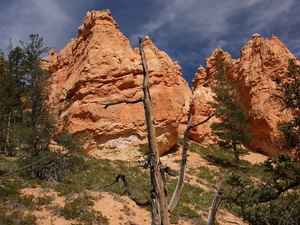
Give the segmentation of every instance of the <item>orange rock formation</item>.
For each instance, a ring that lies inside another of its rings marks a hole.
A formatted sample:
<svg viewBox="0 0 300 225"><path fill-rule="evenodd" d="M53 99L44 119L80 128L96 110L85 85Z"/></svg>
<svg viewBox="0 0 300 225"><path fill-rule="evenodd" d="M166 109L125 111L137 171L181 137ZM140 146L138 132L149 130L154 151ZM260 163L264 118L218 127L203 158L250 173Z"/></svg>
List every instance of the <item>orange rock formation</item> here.
<svg viewBox="0 0 300 225"><path fill-rule="evenodd" d="M51 98L58 112L58 116L62 121L59 129L68 131L73 134L88 132L88 140L85 146L85 152L91 155L111 157L115 159L131 158L139 155L137 149L147 147L147 137L143 107L142 103L128 105L124 104L110 106L105 110L102 104L116 102L122 100L135 100L142 97L142 87L143 73L138 49L132 49L128 40L120 31L116 22L110 15L110 10L88 12L83 23L79 28L77 38L73 39L58 53L51 49L49 56L43 59L43 66L53 74L51 82ZM278 38L274 36L269 40L262 37L258 34L254 34L249 42L243 48L239 59L232 59L229 53L223 52L221 48L215 49L225 55L225 60L230 66L229 75L234 82L239 84L239 91L250 120L251 128L255 135L249 147L254 150L264 151L269 155L277 154L272 146L280 135L277 129L279 123L290 118L289 112L281 111L281 107L273 97L276 90L275 83L271 80L276 77L285 77L289 58L296 59ZM178 130L182 132L185 128L187 111L191 110L195 113L193 123L197 123L207 118L213 111L208 102L213 101L211 88L214 82L213 75L216 71L215 51L207 60L207 68L200 67L197 72L193 81L193 96L190 105L191 91L183 78L181 69L177 62L173 62L167 54L157 49L150 39L146 37L144 46L150 72L150 90L154 111L155 122L161 154L165 153L177 142ZM191 130L190 137L194 140L204 145L216 144L217 138L211 135L210 124L217 119L213 117L209 122Z"/></svg>
<svg viewBox="0 0 300 225"><path fill-rule="evenodd" d="M142 97L142 85L143 75L139 50L131 47L129 41L120 31L116 22L110 15L110 10L88 12L83 23L79 28L77 38L72 40L58 54L52 49L48 57L43 59L43 65L52 73L51 88L51 98L55 103L59 116L63 121L59 128L68 131L72 134L88 132L88 141L85 146L85 152L91 155L111 157L115 159L131 158L140 154L136 150L147 145L147 139L143 103L131 104L122 104L110 106L105 110L102 104L116 102L122 100L128 100L132 101ZM177 62L173 62L167 54L157 49L147 36L144 45L150 73L150 93L152 98L155 121L160 153L162 154L169 150L177 142L178 134L177 128L184 115L183 110L187 110L191 93L187 83L182 77L182 71Z"/></svg>
<svg viewBox="0 0 300 225"><path fill-rule="evenodd" d="M240 59L232 59L230 55L219 48L215 51L221 51L225 57L225 61L229 63L231 68L229 75L235 83L239 84L239 91L241 96L241 100L245 103L246 109L250 120L251 128L255 135L249 147L254 150L262 151L271 156L277 153L273 147L280 134L277 129L278 124L290 118L289 112L281 110L282 108L278 101L272 97L276 91L276 86L272 79L276 77L285 78L289 59L296 59L295 57L277 37L273 36L270 40L263 38L258 34L254 34L249 42L241 49ZM195 86L193 92L192 106L196 115L194 123L200 122L204 118L208 116L212 111L211 107L206 103L212 100L210 88L213 82L212 77L216 70L214 52L213 55L207 59L207 68L200 67L197 72L194 81ZM193 130L191 134L191 138L197 141L206 144L210 144L215 142L216 138L210 135L210 128L208 123L206 125ZM214 119L209 122L212 123Z"/></svg>

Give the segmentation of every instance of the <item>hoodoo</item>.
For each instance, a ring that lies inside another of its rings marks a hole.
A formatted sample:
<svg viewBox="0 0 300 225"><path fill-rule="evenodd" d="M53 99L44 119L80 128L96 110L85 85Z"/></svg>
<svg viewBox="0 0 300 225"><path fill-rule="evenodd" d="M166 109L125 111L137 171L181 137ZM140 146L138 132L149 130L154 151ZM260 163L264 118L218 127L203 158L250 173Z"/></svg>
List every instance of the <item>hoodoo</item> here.
<svg viewBox="0 0 300 225"><path fill-rule="evenodd" d="M53 49L47 57L43 59L43 66L52 73L51 88L51 99L55 104L61 122L59 129L68 131L72 134L87 133L88 137L85 146L85 152L91 155L108 157L116 159L132 158L139 154L138 149L147 147L147 137L143 103L114 105L104 109L103 104L126 100L132 101L142 97L142 88L143 73L138 49L132 49L129 41L120 31L116 22L110 15L110 10L88 12L83 23L79 28L77 38L73 39L57 54ZM191 91L182 76L182 71L177 62L173 62L167 54L157 49L148 36L145 38L144 46L150 74L150 94L151 94L160 154L167 152L177 143L179 123L187 112L182 111L188 107Z"/></svg>
<svg viewBox="0 0 300 225"><path fill-rule="evenodd" d="M214 51L220 51L224 56L226 62L230 67L229 76L235 83L239 84L239 92L241 97L241 101L245 104L246 110L250 121L251 129L255 135L252 140L249 147L254 150L261 151L268 155L272 156L277 153L273 147L279 138L280 134L277 128L279 124L291 118L290 113L282 108L277 99L273 97L276 92L276 86L273 80L275 77L285 78L288 66L289 59L296 59L295 57L277 37L273 36L270 40L262 37L258 34L254 34L249 42L242 48L239 59L232 59L229 53L225 52L220 48ZM213 75L216 71L216 62L214 54L206 60L207 64L207 68L200 67L198 70L194 79L194 84L192 104L192 108L195 112L195 124L199 121L210 114L212 110L208 102L212 100L212 94L210 88L213 83ZM215 142L215 137L210 134L210 127L208 123L205 128L198 128L192 131L191 138L201 143L208 144ZM211 119L210 123L214 122Z"/></svg>
<svg viewBox="0 0 300 225"><path fill-rule="evenodd" d="M120 31L116 22L110 15L110 10L88 12L83 23L78 30L78 36L72 40L58 53L51 49L49 56L43 59L43 66L52 73L51 86L51 99L61 120L60 129L68 131L72 134L88 133L85 152L91 155L110 157L116 159L132 158L138 155L138 148L147 148L147 135L143 107L142 103L113 105L104 110L103 104L116 102L124 100L133 101L142 97L142 84L143 74L139 52L138 48L132 49L129 41ZM223 51L220 46L216 51L221 52L230 68L229 75L233 82L239 84L239 92L249 118L251 129L255 135L249 146L252 150L261 151L271 156L277 153L271 146L277 141L280 134L277 128L279 124L291 118L290 112L282 109L277 100L273 97L276 92L276 86L273 79L277 77L285 78L288 66L288 59L297 59L277 37L273 36L270 40L262 37L258 34L253 34L252 39L242 48L239 59L232 59L229 53ZM149 37L145 37L144 47L150 74L150 92L153 106L156 130L161 154L165 153L176 144L178 137L178 130L183 132L189 110L194 112L194 124L201 121L214 112L209 103L213 100L211 88L214 82L213 75L216 71L215 51L206 61L206 68L199 67L194 79L192 93L183 77L181 68L177 62L173 62L167 54L157 49ZM190 138L204 145L216 144L217 140L211 133L210 124L214 122L214 117L209 122L191 130Z"/></svg>

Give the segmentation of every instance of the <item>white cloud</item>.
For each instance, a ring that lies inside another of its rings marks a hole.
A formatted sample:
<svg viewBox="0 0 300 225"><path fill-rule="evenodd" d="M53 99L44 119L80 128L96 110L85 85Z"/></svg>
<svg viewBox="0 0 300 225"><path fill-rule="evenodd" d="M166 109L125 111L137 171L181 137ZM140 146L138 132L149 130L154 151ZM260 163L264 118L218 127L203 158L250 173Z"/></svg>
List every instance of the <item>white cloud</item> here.
<svg viewBox="0 0 300 225"><path fill-rule="evenodd" d="M51 46L51 45L63 47L71 37L67 37L70 32L76 35L77 29L82 21L82 16L78 17L76 13L80 7L87 6L89 2L94 3L94 1L77 0L76 2L71 0L12 0L7 4L0 4L0 26L1 30L0 35L0 48L6 48L10 38L15 45L19 44L19 40L28 41L28 34L38 34L44 38L45 46Z"/></svg>
<svg viewBox="0 0 300 225"><path fill-rule="evenodd" d="M300 14L297 12L295 22L291 21L291 12L297 5L297 0L249 0L245 1L231 0L175 0L171 1L167 0L156 0L159 4L154 14L148 18L148 22L139 25L139 31L131 35L129 39L134 42L137 36L149 35L160 49L165 51L171 56L173 60L178 60L183 67L199 63L203 64L204 59L209 56L216 47L220 45L234 57L239 57L239 50L250 40L253 33L260 33L269 37L273 34L278 36L277 32L286 31L286 27L291 23L298 23ZM291 38L291 34L286 35Z"/></svg>
<svg viewBox="0 0 300 225"><path fill-rule="evenodd" d="M7 46L9 38L13 39L12 40L13 44L18 44L18 40L27 40L29 34L33 33L37 33L41 36L47 38L45 37L53 38L55 34L59 34L62 30L59 24L67 23L68 19L63 13L61 9L58 5L58 1L34 0L20 0L18 1L13 1L5 10L1 11L1 20L5 17L5 23L2 23L0 38L1 37L0 45L3 49Z"/></svg>
<svg viewBox="0 0 300 225"><path fill-rule="evenodd" d="M51 0L53 1L45 0L29 0L30 3L31 13L34 13L41 21L43 25L48 24L51 26L51 24L56 24L59 22L64 22L68 21L68 17L67 16L62 9L60 0Z"/></svg>
<svg viewBox="0 0 300 225"><path fill-rule="evenodd" d="M28 34L37 33L45 38L46 46L54 45L58 51L67 44L70 38L75 37L87 10L101 10L107 8L112 9L112 15L118 17L118 22L125 31L133 45L137 45L137 37L149 35L158 47L169 54L173 60L178 60L182 67L196 67L205 60L217 46L221 46L225 50L230 52L234 57L238 57L240 48L250 39L253 33L259 33L270 38L272 33L282 39L294 54L300 54L299 47L290 45L299 43L299 36L300 7L297 0L250 0L244 1L232 0L145 0L141 4L138 0L130 1L77 0L0 0L0 48L5 48L8 44L10 36L14 43L18 45L18 40L27 40ZM150 7L145 14L140 12L145 12L144 7ZM129 14L131 18L122 17Z"/></svg>

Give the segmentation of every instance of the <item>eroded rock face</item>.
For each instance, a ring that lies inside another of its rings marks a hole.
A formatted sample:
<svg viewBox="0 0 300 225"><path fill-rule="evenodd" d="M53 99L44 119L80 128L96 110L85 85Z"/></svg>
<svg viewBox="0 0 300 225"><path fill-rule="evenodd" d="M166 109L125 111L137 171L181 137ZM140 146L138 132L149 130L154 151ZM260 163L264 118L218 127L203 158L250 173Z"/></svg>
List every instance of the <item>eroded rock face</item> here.
<svg viewBox="0 0 300 225"><path fill-rule="evenodd" d="M225 61L229 63L231 68L229 75L235 82L239 84L239 90L241 97L241 101L245 102L246 110L250 118L251 129L255 134L249 147L254 150L262 151L271 156L277 153L273 147L280 134L277 129L278 125L284 121L288 120L291 116L289 112L281 110L282 108L276 99L272 97L275 93L276 86L272 79L276 77L285 78L289 59L295 59L295 57L277 37L273 36L270 40L263 38L258 34L253 34L252 39L243 47L239 60L232 59L230 55L219 49L215 51L221 51L225 56ZM194 90L193 105L199 104L195 108L196 115L200 114L202 117L196 119L195 123L199 122L211 113L211 109L207 102L212 100L209 89L213 83L212 77L216 70L214 54L207 60L207 69L199 68L194 80L196 84ZM207 125L202 131L194 130L191 136L192 139L206 143L214 142L216 138L210 135L210 129ZM215 122L212 119L210 123Z"/></svg>
<svg viewBox="0 0 300 225"><path fill-rule="evenodd" d="M83 23L79 28L77 38L72 40L58 54L52 49L49 56L43 59L43 64L53 75L51 83L51 99L55 102L60 118L65 120L60 125L60 129L68 131L72 134L88 132L88 141L85 146L85 152L91 155L110 157L116 159L132 158L140 154L137 149L148 146L143 103L111 105L106 110L102 104L126 100L132 101L142 97L142 89L143 73L138 49L132 49L128 40L119 30L117 24L111 16L109 10L88 12ZM177 128L184 115L183 108L188 105L191 92L186 81L182 77L182 72L180 66L171 60L167 54L157 49L147 36L144 47L150 73L150 93L152 98L156 129L158 138L160 154L170 150L177 141L178 133Z"/></svg>
<svg viewBox="0 0 300 225"><path fill-rule="evenodd" d="M191 102L190 108L191 112L194 116L193 115L192 125L203 121L210 115L215 111L208 102L213 102L213 94L210 86L207 85L207 74L208 68L206 71L201 65L194 76L193 83L193 96ZM211 131L210 126L212 123L217 121L215 117L213 117L207 122L190 130L189 137L195 141L205 146L215 144L217 141L217 137L211 135Z"/></svg>

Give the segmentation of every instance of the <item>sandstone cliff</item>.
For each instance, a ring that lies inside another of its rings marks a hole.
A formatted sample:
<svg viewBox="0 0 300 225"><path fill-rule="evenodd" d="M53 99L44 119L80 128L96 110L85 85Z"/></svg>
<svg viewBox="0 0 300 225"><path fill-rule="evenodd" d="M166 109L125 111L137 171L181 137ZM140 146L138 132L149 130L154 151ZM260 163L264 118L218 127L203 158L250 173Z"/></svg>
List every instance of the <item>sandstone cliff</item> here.
<svg viewBox="0 0 300 225"><path fill-rule="evenodd" d="M72 134L88 132L88 141L85 146L85 152L91 155L111 157L118 159L138 156L138 148L147 147L147 139L143 103L131 104L122 104L111 106L105 110L101 104L116 102L122 100L135 100L142 97L142 86L143 73L138 49L132 49L128 40L120 31L116 22L110 15L110 10L88 12L83 23L79 28L77 38L71 40L58 54L52 49L48 57L43 59L43 64L53 75L51 82L51 100L55 102L59 117L62 121L59 129L68 131ZM187 110L191 93L187 83L182 77L182 71L179 65L171 60L167 54L157 49L147 36L144 45L150 73L150 93L152 98L155 121L160 153L162 154L171 149L177 141L178 133L178 126L184 115L183 109Z"/></svg>
<svg viewBox="0 0 300 225"><path fill-rule="evenodd" d="M143 106L142 103L131 105L122 104L111 106L105 110L102 104L116 102L122 100L135 100L142 97L142 86L143 72L140 63L139 49L132 49L128 40L120 31L116 22L110 15L110 10L88 12L83 23L79 28L77 38L73 39L58 53L51 49L49 56L43 59L43 65L53 74L51 82L51 100L55 105L61 122L58 127L62 130L66 130L73 134L88 133L88 140L85 146L85 152L91 155L117 158L122 159L139 155L137 149L147 147L147 138ZM262 37L258 34L254 34L249 42L241 49L240 59L232 59L229 53L225 52L220 48L215 50L224 54L225 60L230 66L229 76L234 82L239 84L239 91L251 124L251 128L255 135L249 147L254 150L262 151L269 155L277 154L272 146L280 135L277 129L278 124L290 118L289 112L281 111L281 107L273 97L275 90L275 83L271 80L276 77L284 77L287 71L288 59L295 58L278 38L274 36L269 40ZM183 78L181 69L177 62L173 62L168 55L155 47L150 38L146 37L144 45L150 73L150 91L153 103L155 122L161 155L166 152L177 142L178 132L185 130L186 118L189 110L195 114L193 123L198 123L206 118L214 111L208 103L213 100L211 88L214 82L213 75L216 71L215 51L207 60L206 68L199 67L194 79L193 96L190 105L191 91ZM211 135L210 124L217 119L213 118L209 122L191 130L190 138L204 145L216 144L217 138Z"/></svg>
<svg viewBox="0 0 300 225"><path fill-rule="evenodd" d="M272 97L276 90L275 83L271 80L276 77L284 78L287 71L289 58L295 59L295 57L277 37L273 36L270 40L263 38L258 34L254 34L249 42L245 45L241 51L239 59L232 59L228 53L224 52L220 48L216 50L222 52L225 57L225 61L230 64L231 69L229 75L234 82L239 84L239 92L241 96L241 100L245 103L246 109L250 120L251 128L255 135L249 147L254 150L261 151L271 156L277 153L273 147L280 134L277 129L278 124L290 118L289 112L285 111L281 111L281 107L277 100ZM211 92L210 88L214 82L212 77L216 70L214 53L207 60L207 68L200 67L198 70L194 79L194 84L192 104L193 109L196 115L194 123L199 122L213 111L207 102L212 100ZM191 138L201 143L208 144L214 143L216 138L210 135L210 128L208 123L206 125L193 130L191 134ZM214 122L214 119L209 122Z"/></svg>

